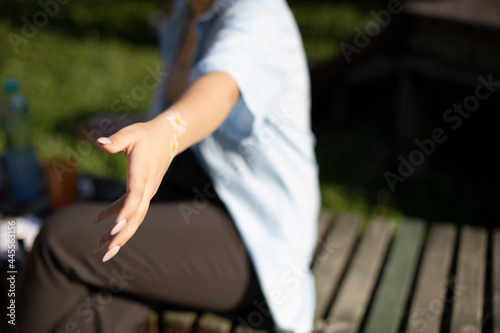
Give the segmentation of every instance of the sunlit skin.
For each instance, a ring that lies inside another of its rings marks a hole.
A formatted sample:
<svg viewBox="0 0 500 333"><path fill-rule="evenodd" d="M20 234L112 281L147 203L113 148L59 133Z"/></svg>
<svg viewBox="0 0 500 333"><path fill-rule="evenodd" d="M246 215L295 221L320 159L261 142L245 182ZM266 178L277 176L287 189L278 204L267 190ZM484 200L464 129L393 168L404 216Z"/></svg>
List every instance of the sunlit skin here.
<svg viewBox="0 0 500 333"><path fill-rule="evenodd" d="M98 214L96 223L117 214L114 225L110 227L109 231L101 236L98 241L98 248L106 248L108 252L103 256L103 261L107 261L119 251L134 234L144 219L150 205L150 201L155 194L169 166L173 156L181 152L200 141L213 132L221 125L239 98L239 91L235 80L229 75L223 72L214 72L203 76L196 81L173 103L171 107L150 121L127 126L108 138L100 138L97 142L102 150L109 153L123 152L127 160L128 164L126 193L119 199ZM206 12L210 7L213 1L203 1L189 0L194 19ZM178 115L174 122L179 126L172 126L172 114Z"/></svg>

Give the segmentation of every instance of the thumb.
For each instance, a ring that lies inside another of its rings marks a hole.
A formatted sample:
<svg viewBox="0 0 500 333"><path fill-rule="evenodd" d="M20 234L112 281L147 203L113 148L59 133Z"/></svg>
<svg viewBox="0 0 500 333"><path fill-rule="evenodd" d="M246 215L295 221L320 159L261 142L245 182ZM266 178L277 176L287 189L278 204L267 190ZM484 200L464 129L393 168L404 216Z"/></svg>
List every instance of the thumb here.
<svg viewBox="0 0 500 333"><path fill-rule="evenodd" d="M99 137L96 141L99 145L100 149L106 152L114 154L118 152L123 151L131 144L131 137L123 134L122 131L120 131L109 137Z"/></svg>

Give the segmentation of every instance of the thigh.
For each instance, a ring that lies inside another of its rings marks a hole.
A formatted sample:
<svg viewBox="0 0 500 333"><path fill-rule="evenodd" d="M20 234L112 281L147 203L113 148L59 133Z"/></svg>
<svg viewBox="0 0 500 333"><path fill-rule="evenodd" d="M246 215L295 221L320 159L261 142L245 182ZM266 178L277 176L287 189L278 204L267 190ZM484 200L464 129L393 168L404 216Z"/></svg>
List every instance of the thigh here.
<svg viewBox="0 0 500 333"><path fill-rule="evenodd" d="M203 310L220 311L230 311L257 297L259 289L255 288L256 278L245 247L230 217L225 210L217 205L206 202L202 208L191 200L166 203L158 203L152 204L144 221L135 234L113 259L105 263L101 262L103 252L95 254L91 252L96 246L99 235L112 227L114 220L110 218L98 225L91 225L97 212L106 206L101 204L79 204L63 210L52 216L46 223L40 234L63 270L72 278L93 288L155 304L168 304Z"/></svg>

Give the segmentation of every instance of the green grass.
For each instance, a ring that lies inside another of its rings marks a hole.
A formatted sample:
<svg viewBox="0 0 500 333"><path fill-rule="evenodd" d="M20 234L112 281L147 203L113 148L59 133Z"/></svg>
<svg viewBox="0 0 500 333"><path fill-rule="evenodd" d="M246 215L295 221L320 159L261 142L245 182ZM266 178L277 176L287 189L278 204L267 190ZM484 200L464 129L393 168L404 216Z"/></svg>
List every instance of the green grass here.
<svg viewBox="0 0 500 333"><path fill-rule="evenodd" d="M111 111L112 102L120 98L122 94L130 94L134 87L141 86L143 78L149 74L148 67L156 70L158 62L157 48L144 46L138 47L119 40L104 40L91 36L80 40L48 29L41 29L35 37L20 46L17 55L10 46L0 56L0 80L10 77L20 78L22 90L27 97L33 118L34 128L33 138L39 158L42 163L58 158L65 158L70 154L77 154L80 171L98 176L124 177L126 168L120 158L109 156L97 150L89 152L75 138L75 125L78 120L88 114ZM129 108L131 114L141 114L147 109L152 92L142 100L136 100L138 106ZM6 22L0 22L2 45L9 45L5 38L7 32L18 32L17 28L10 25Z"/></svg>
<svg viewBox="0 0 500 333"><path fill-rule="evenodd" d="M377 203L371 205L368 201L365 189L361 185L353 189L337 184L321 184L322 205L330 210L334 214L339 214L346 211L351 211L360 213L368 218L376 216L386 216L399 217L400 213L390 206L390 204L382 192L377 197Z"/></svg>
<svg viewBox="0 0 500 333"><path fill-rule="evenodd" d="M88 5L75 2L61 8L60 13L45 27L39 29L37 35L18 46L19 52L15 52L8 39L8 33L14 33L22 37L20 20L12 13L0 20L0 80L10 77L20 78L22 90L27 97L33 117L34 128L33 139L39 160L43 164L55 159L69 159L76 161L80 173L123 180L126 173L126 162L121 154L109 155L95 149L90 149L75 137L75 129L77 122L93 113L110 112L113 101L120 99L122 94L130 94L134 87L140 87L145 76L149 74L148 67L156 69L159 57L156 45L148 41L155 39L148 35L139 44L136 36L147 35L147 13L153 8L151 3L139 5L137 1L130 0L110 12L115 5L108 0ZM292 8L303 37L307 56L310 62L326 60L339 55L338 44L343 40L348 40L353 34L353 28L360 25L369 18L368 11L350 2L296 3ZM361 188L351 189L340 184L322 184L323 205L335 212L354 210L369 216L375 214L391 215L396 213L383 201L369 205L366 193ZM18 0L9 0L19 12L18 16L31 17L38 6ZM130 114L143 114L147 108L152 95L151 91L130 110ZM2 132L0 136L0 154L5 144Z"/></svg>

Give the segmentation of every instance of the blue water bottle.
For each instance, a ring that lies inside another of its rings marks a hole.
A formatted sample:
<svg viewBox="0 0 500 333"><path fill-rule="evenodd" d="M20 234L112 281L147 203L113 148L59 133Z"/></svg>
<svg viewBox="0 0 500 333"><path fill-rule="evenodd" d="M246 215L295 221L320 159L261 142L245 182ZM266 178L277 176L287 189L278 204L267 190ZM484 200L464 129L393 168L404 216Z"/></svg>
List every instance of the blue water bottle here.
<svg viewBox="0 0 500 333"><path fill-rule="evenodd" d="M7 180L16 200L20 202L28 202L36 198L41 181L41 174L34 149L32 145L32 121L27 102L25 97L20 90L19 80L11 78L4 81L3 90L3 96L0 108L1 123L6 136L6 147L4 157L5 167L5 171L7 175Z"/></svg>

